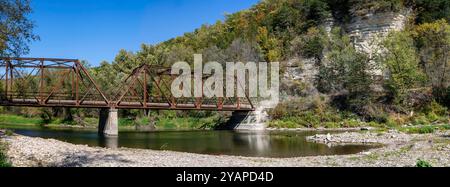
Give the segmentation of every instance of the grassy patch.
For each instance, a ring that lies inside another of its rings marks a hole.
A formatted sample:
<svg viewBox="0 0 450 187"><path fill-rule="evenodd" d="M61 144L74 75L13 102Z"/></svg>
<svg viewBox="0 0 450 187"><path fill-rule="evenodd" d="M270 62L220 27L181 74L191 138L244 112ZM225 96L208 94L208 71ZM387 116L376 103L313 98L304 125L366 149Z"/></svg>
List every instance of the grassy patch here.
<svg viewBox="0 0 450 187"><path fill-rule="evenodd" d="M134 125L134 121L133 119L125 118L119 118L118 121L118 125L121 126L132 126Z"/></svg>
<svg viewBox="0 0 450 187"><path fill-rule="evenodd" d="M141 118L135 119L122 117L118 119L119 126L126 127L131 127L137 125L141 125L145 126L151 123L151 120L155 120L155 124L158 129L163 130L176 130L183 129L181 130L200 129L209 129L214 127L220 123L224 120L218 115L214 115L206 117L183 117L171 116L169 115L164 117L157 117L154 119L145 118ZM49 121L44 120L40 118L30 118L19 115L0 114L0 123L5 125L24 126L31 126L44 125L48 126L69 125L75 125L75 122L68 122L58 118ZM86 118L82 120L89 125L96 126L99 120L95 118Z"/></svg>
<svg viewBox="0 0 450 187"><path fill-rule="evenodd" d="M6 153L6 145L4 143L0 142L0 167L12 167L11 163L8 161L5 151Z"/></svg>
<svg viewBox="0 0 450 187"><path fill-rule="evenodd" d="M41 118L37 117L27 117L20 115L4 114L0 114L0 121L2 124L11 125L30 125L28 126L37 125L76 125L76 121L69 121L58 118L55 118L51 120L45 120ZM97 125L98 121L98 119L94 118L87 118L83 119L86 124L91 125Z"/></svg>
<svg viewBox="0 0 450 187"><path fill-rule="evenodd" d="M5 124L16 125L36 125L41 124L41 121L43 121L39 118L28 118L23 116L15 115L0 114L0 119L1 123Z"/></svg>
<svg viewBox="0 0 450 187"><path fill-rule="evenodd" d="M407 133L416 134L430 134L435 132L438 130L448 130L450 129L450 125L426 125L428 126L423 126L413 127L415 126L409 127L401 127L397 128L399 131Z"/></svg>
<svg viewBox="0 0 450 187"><path fill-rule="evenodd" d="M432 165L428 162L424 160L419 159L416 164L416 167L432 167Z"/></svg>
<svg viewBox="0 0 450 187"><path fill-rule="evenodd" d="M157 129L164 130L170 130L181 129L185 130L194 129L210 129L222 122L221 118L217 116L210 116L212 117L196 118L192 117L172 118L161 118L157 120L155 124L156 124Z"/></svg>

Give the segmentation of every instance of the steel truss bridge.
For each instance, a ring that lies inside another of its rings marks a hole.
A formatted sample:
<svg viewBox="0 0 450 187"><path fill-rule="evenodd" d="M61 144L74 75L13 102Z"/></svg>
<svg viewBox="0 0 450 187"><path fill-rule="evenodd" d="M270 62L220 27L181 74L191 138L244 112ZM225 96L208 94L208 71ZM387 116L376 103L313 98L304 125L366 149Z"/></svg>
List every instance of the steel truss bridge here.
<svg viewBox="0 0 450 187"><path fill-rule="evenodd" d="M203 97L177 98L172 95L170 88L171 82L177 77L171 74L171 69L164 67L148 65L142 65L134 69L129 75L124 77L122 81L111 94L105 95L101 88L95 81L88 71L79 60L75 59L37 58L0 58L0 106L45 107L93 108L136 109L179 110L202 110L225 111L251 111L255 109L249 96L241 98L237 97L233 98L207 98Z"/></svg>

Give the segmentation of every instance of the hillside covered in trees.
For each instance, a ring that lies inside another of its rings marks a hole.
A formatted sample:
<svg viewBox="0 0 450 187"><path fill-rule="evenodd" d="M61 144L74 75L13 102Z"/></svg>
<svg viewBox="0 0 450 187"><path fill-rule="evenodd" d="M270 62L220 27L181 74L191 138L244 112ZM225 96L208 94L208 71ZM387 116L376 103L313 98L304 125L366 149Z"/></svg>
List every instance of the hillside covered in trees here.
<svg viewBox="0 0 450 187"><path fill-rule="evenodd" d="M227 15L224 21L219 21L212 25L204 25L194 31L155 45L143 44L138 52L121 50L113 62L102 62L100 66L90 68L91 72L106 94L111 94L122 78L143 63L168 66L178 61L193 62L193 54L203 54L204 61L233 62L247 62L251 61L282 62L282 74L289 76L289 68L298 68L304 74L311 74L312 80L299 79L288 81L282 80L283 102L276 108L270 111L270 127L349 127L365 125L386 126L445 124L449 124L450 90L450 61L448 57L450 50L450 2L446 0L382 0L378 1L362 0L263 0L249 9ZM360 22L376 27L377 23L370 23L371 17L384 14L405 15L404 26L379 37L373 38L374 45L370 45L371 50L361 50L356 44L352 28ZM201 122L193 128L211 127L224 119L224 114L209 112L190 112L154 111L148 116L143 116L142 111L122 111L121 115L129 118L129 123L148 123L148 118L152 121L163 121L178 118L200 118L209 119ZM74 116L95 116L95 110L71 110ZM312 62L312 68L304 68L306 60Z"/></svg>

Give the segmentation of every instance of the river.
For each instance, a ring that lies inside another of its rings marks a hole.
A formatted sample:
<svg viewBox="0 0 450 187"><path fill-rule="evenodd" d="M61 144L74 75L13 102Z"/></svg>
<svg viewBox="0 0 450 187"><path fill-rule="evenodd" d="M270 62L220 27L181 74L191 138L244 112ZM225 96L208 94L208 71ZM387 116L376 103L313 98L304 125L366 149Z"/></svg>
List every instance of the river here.
<svg viewBox="0 0 450 187"><path fill-rule="evenodd" d="M75 144L113 148L121 147L160 150L166 150L195 153L215 155L230 155L254 157L262 157L281 158L326 155L340 155L357 153L375 147L371 145L346 145L330 146L322 144L307 142L305 137L320 133L328 133L326 132L307 132L285 131L258 131L254 132L246 131L169 131L147 132L120 132L119 138L108 138L99 136L96 131L90 130L71 129L57 128L59 129L34 126L5 125L0 124L0 128L13 130L17 134L33 137L50 138L59 140Z"/></svg>

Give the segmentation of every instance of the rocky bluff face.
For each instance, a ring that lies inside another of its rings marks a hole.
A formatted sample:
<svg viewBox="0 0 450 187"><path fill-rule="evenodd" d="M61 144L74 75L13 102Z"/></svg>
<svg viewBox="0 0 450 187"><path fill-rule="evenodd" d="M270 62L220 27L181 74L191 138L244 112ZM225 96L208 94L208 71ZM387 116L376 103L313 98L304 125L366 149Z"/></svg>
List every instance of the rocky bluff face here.
<svg viewBox="0 0 450 187"><path fill-rule="evenodd" d="M349 23L342 25L336 25L337 21L332 18L328 19L323 25L330 36L331 28L335 26L340 26L345 29L351 38L356 48L370 55L376 53L378 49L378 43L392 31L399 31L404 29L410 15L412 11L408 9L397 12L367 12L363 14L358 14L354 12L351 12L352 18ZM284 74L281 76L282 92L282 99L286 99L299 96L308 96L317 94L318 92L314 85L315 85L315 78L319 72L317 60L312 58L295 58L286 62ZM375 75L382 75L384 72L374 72Z"/></svg>

